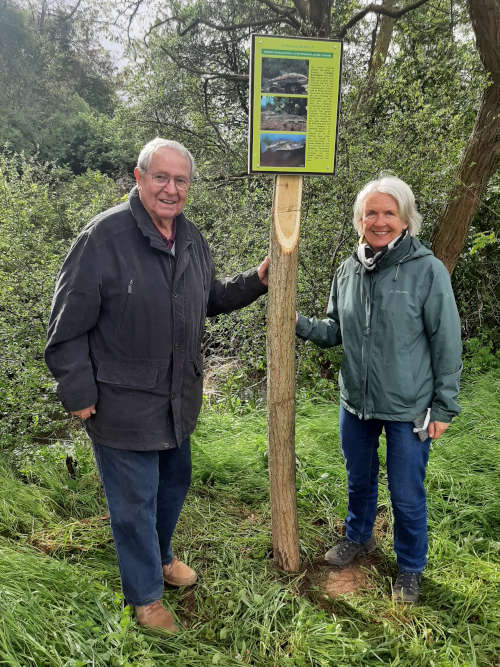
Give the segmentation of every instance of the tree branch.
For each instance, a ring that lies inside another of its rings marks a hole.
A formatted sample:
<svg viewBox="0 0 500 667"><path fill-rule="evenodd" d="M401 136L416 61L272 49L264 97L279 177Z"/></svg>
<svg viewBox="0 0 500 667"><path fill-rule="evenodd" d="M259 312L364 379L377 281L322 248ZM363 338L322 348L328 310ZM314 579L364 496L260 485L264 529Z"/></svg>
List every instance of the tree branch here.
<svg viewBox="0 0 500 667"><path fill-rule="evenodd" d="M74 16L78 10L81 4L82 0L77 0L75 6L71 9L69 13L65 14L64 13L63 19L64 17L64 21L70 21Z"/></svg>
<svg viewBox="0 0 500 667"><path fill-rule="evenodd" d="M172 129L177 133L185 133L201 141L203 141L205 146L208 144L215 150L222 150L219 144L211 138L197 132L184 125L170 121L164 121L155 113L155 119L134 118L131 122L138 126L150 126L151 124L155 124L161 128L168 128Z"/></svg>
<svg viewBox="0 0 500 667"><path fill-rule="evenodd" d="M274 3L270 0L257 0L262 4L268 7L272 11L276 14L281 16L294 27L298 30L300 27L300 21L298 21L294 15L296 10L294 8L281 6Z"/></svg>
<svg viewBox="0 0 500 667"><path fill-rule="evenodd" d="M179 17L175 16L173 16L157 22L150 26L144 36L144 41L147 45L147 39L152 32L158 28L172 21L179 20Z"/></svg>
<svg viewBox="0 0 500 667"><path fill-rule="evenodd" d="M232 184L239 181L246 180L250 181L261 177L262 174L257 175L244 172L239 174L235 174L231 176L204 177L199 179L208 184L209 189L215 190Z"/></svg>
<svg viewBox="0 0 500 667"><path fill-rule="evenodd" d="M210 125L213 129L221 144L228 150L227 144L221 135L218 128L211 118L208 106L208 89L209 79L206 77L203 83L204 105L205 115Z"/></svg>
<svg viewBox="0 0 500 667"><path fill-rule="evenodd" d="M270 18L266 20L258 21L250 21L242 23L230 25L225 25L217 24L203 18L197 17L185 28L182 30L178 30L179 36L184 36L200 24L207 26L221 32L233 32L244 29L251 28L263 28L275 24L283 23L283 18Z"/></svg>
<svg viewBox="0 0 500 667"><path fill-rule="evenodd" d="M399 10L390 10L380 5L370 4L353 16L340 30L337 35L340 39L344 38L347 32L357 23L361 20L369 13L375 13L384 15L392 18L397 19L409 12L425 4L429 0L418 0L410 5Z"/></svg>
<svg viewBox="0 0 500 667"><path fill-rule="evenodd" d="M248 84L248 75L205 71L188 66L185 61L181 61L173 55L171 51L161 44L160 49L179 67L191 73L201 77L207 77L208 80L218 78L232 81L247 82Z"/></svg>
<svg viewBox="0 0 500 667"><path fill-rule="evenodd" d="M134 8L129 18L127 28L127 38L130 43L131 40L130 35L130 31L132 24L133 21L138 11L141 4L142 4L142 0L138 0L135 4Z"/></svg>
<svg viewBox="0 0 500 667"><path fill-rule="evenodd" d="M277 25L281 23L286 22L295 27L292 16L285 14L281 15L276 18L269 17L268 19L257 21L250 21L231 25L217 24L201 17L194 18L185 28L177 27L177 34L182 37L191 32L200 24L221 32L235 32L239 30L244 30L250 28L264 28L270 25ZM149 36L154 30L164 25L173 21L182 22L182 18L178 16L171 16L152 25L146 33L145 38ZM135 15L135 11L131 18Z"/></svg>

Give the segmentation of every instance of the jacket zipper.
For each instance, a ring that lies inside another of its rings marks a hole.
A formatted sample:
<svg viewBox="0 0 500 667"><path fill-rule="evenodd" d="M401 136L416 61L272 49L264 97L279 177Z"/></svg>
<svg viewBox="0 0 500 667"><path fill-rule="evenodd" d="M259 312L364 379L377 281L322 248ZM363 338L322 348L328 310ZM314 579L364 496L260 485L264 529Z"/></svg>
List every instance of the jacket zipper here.
<svg viewBox="0 0 500 667"><path fill-rule="evenodd" d="M371 349L371 326L372 306L374 286L374 276L373 271L369 273L364 274L368 276L369 286L368 294L365 307L365 323L363 339L362 359L363 373L362 407L361 418L364 419L369 419L366 408L366 399L368 392L369 357Z"/></svg>

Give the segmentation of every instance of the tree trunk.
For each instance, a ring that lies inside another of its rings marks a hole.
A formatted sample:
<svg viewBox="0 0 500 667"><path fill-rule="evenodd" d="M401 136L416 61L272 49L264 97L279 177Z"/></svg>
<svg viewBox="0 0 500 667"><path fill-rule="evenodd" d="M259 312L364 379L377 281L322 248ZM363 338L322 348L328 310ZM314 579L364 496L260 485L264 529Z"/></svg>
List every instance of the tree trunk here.
<svg viewBox="0 0 500 667"><path fill-rule="evenodd" d="M377 34L372 54L371 55L367 77L365 85L360 90L355 103L355 111L357 112L365 106L374 95L376 88L376 78L379 71L386 61L388 51L392 37L395 19L383 14L380 23L380 27ZM394 0L384 0L383 7L388 10L393 11Z"/></svg>
<svg viewBox="0 0 500 667"><path fill-rule="evenodd" d="M267 338L268 372L268 419L271 514L274 561L279 568L288 571L299 570L298 527L296 503L295 468L295 308L302 185L302 176L277 175L275 183L271 232Z"/></svg>
<svg viewBox="0 0 500 667"><path fill-rule="evenodd" d="M491 84L484 92L473 130L468 142L456 176L456 181L444 212L434 231L432 247L435 255L442 260L451 274L464 247L469 229L490 178L500 164L500 0L469 0L468 3L471 20L476 36L477 47L483 64L491 76Z"/></svg>
<svg viewBox="0 0 500 667"><path fill-rule="evenodd" d="M305 29L304 34L309 34L312 26L314 37L330 37L331 6L332 0L293 0L294 5L300 18L305 23Z"/></svg>
<svg viewBox="0 0 500 667"><path fill-rule="evenodd" d="M332 0L310 0L310 20L315 29L316 36L321 37L328 37L330 34L331 1Z"/></svg>

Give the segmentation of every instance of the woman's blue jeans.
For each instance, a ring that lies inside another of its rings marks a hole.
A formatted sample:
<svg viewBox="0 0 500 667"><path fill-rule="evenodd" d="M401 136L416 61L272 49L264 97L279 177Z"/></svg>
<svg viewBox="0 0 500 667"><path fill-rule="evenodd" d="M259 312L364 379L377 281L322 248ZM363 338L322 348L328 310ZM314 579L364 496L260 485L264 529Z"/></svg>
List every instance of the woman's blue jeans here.
<svg viewBox="0 0 500 667"><path fill-rule="evenodd" d="M385 429L387 449L386 464L389 488L394 518L394 547L399 569L419 573L425 568L428 545L426 495L424 485L426 466L429 455L430 439L422 443L413 431L413 423L376 420L362 420L340 407L340 434L342 451L346 465L348 489L348 512L346 520L346 536L355 543L363 543L371 537L377 511L378 479L379 465L378 452L379 438L383 428Z"/></svg>
<svg viewBox="0 0 500 667"><path fill-rule="evenodd" d="M173 557L171 539L191 481L191 459L189 437L177 448L160 451L133 451L116 449L93 443L95 458L106 496L124 596L130 605L145 605L163 598L163 577L162 566L171 562Z"/></svg>

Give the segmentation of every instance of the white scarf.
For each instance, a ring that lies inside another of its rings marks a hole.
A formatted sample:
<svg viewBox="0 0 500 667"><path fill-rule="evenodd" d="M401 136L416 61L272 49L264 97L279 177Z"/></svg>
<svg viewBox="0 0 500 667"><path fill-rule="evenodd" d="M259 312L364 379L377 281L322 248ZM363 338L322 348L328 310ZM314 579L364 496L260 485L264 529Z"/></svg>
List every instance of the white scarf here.
<svg viewBox="0 0 500 667"><path fill-rule="evenodd" d="M360 242L357 249L357 255L360 262L362 263L366 270L371 271L377 267L384 255L400 243L406 235L408 230L404 229L401 234L394 239L386 246L375 252L367 243Z"/></svg>

